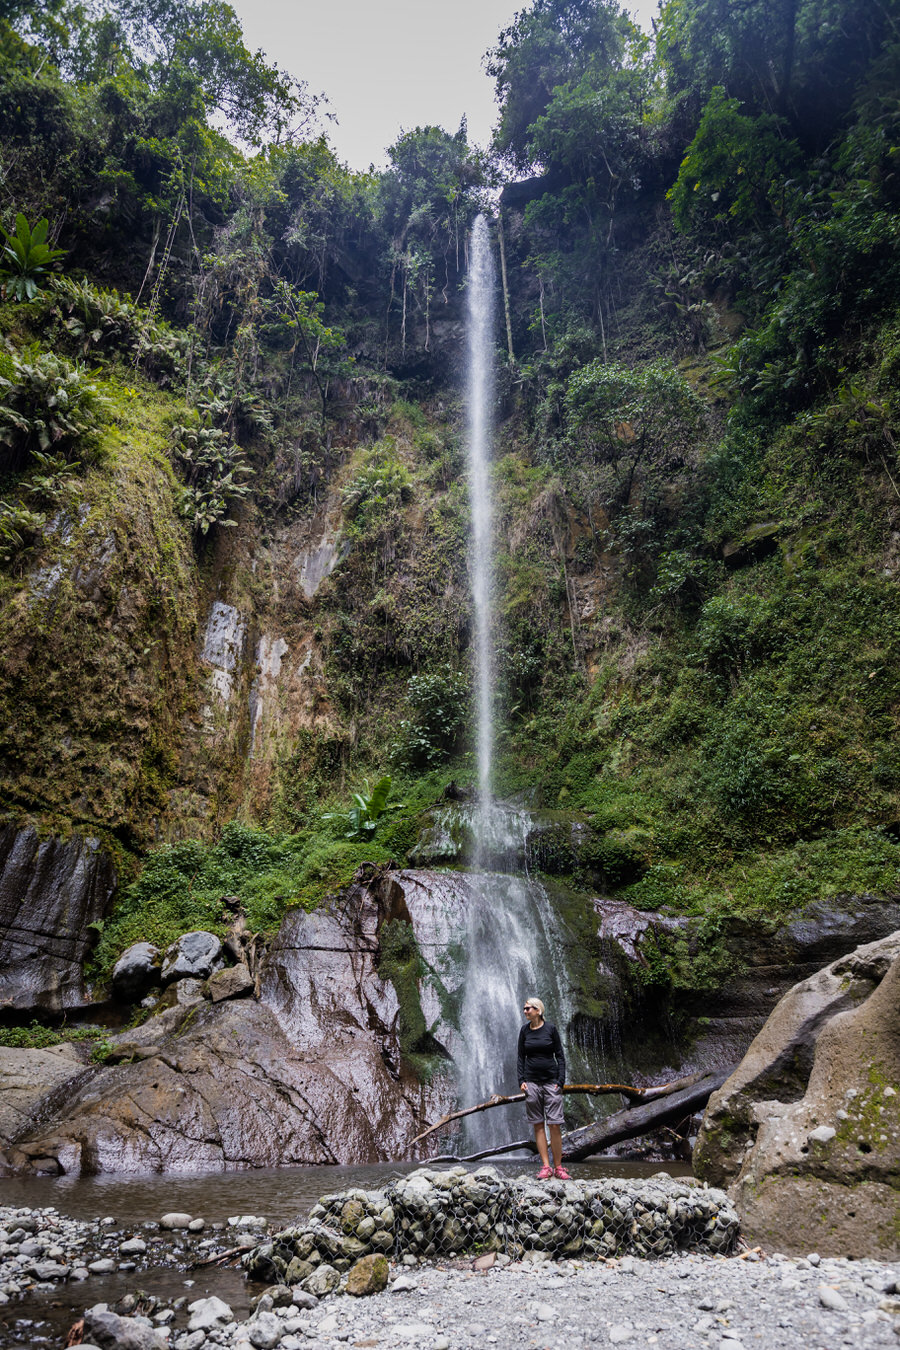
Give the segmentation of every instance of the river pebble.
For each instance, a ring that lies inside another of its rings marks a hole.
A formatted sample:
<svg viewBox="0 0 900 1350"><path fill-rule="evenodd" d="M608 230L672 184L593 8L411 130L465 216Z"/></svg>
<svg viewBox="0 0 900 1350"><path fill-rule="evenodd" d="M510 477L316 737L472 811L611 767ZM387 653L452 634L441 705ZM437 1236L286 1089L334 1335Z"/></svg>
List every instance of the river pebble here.
<svg viewBox="0 0 900 1350"><path fill-rule="evenodd" d="M330 1293L311 1307L260 1300L256 1314L242 1322L219 1323L204 1334L175 1329L169 1342L173 1350L337 1350L346 1344L393 1350L410 1344L433 1350L489 1346L504 1350L590 1350L598 1346L646 1346L656 1350L765 1350L777 1345L802 1345L808 1350L835 1350L839 1347L898 1347L893 1314L879 1304L888 1302L883 1289L896 1287L900 1269L875 1262L822 1258L816 1268L806 1261L777 1256L754 1261L682 1253L659 1261L538 1263L515 1262L474 1273L469 1262L418 1264L414 1287L406 1287L400 1300L389 1290L365 1299L351 1299L342 1292ZM826 1288L841 1299L825 1302L821 1295ZM393 1269L394 1278L406 1278L399 1263Z"/></svg>

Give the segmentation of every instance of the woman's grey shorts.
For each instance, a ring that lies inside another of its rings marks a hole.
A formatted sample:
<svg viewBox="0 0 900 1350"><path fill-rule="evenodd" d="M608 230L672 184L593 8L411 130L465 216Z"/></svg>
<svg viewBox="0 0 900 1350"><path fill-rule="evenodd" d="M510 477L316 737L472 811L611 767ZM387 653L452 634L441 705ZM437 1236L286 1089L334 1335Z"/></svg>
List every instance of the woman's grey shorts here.
<svg viewBox="0 0 900 1350"><path fill-rule="evenodd" d="M546 1119L547 1124L563 1126L564 1122L562 1089L558 1083L537 1084L526 1081L526 1118L529 1124L535 1125L540 1124Z"/></svg>

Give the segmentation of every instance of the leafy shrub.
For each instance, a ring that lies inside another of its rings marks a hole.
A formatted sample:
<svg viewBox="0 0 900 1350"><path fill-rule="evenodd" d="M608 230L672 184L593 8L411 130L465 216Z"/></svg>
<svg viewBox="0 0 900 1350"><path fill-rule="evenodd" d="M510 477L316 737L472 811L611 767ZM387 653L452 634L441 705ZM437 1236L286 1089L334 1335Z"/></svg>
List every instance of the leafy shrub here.
<svg viewBox="0 0 900 1350"><path fill-rule="evenodd" d="M46 513L33 511L22 502L12 502L0 501L0 562L8 564L16 560L21 561L42 543L44 529L47 523Z"/></svg>
<svg viewBox="0 0 900 1350"><path fill-rule="evenodd" d="M227 517L230 503L247 495L251 488L245 479L252 473L240 448L225 430L212 426L208 418L198 415L195 422L173 427L174 448L173 455L185 481L180 508L180 512L197 534L205 535L214 524L233 526L237 523Z"/></svg>
<svg viewBox="0 0 900 1350"><path fill-rule="evenodd" d="M458 747L461 736L468 720L470 695L469 678L466 673L446 665L438 670L413 676L407 685L408 700L415 715L400 721L401 738L396 748L397 760L412 767L431 767L446 760Z"/></svg>
<svg viewBox="0 0 900 1350"><path fill-rule="evenodd" d="M383 776L371 790L367 780L364 785L364 792L351 792L353 804L348 813L328 813L323 816L323 820L342 820L348 827L345 837L349 839L371 839L382 817L404 808L405 803L400 802L388 803L392 782L390 776Z"/></svg>
<svg viewBox="0 0 900 1350"><path fill-rule="evenodd" d="M20 1026L0 1028L0 1046L27 1049L42 1049L69 1042L92 1040L102 1035L100 1027L81 1027L53 1029L33 1020L29 1027Z"/></svg>
<svg viewBox="0 0 900 1350"><path fill-rule="evenodd" d="M10 450L7 467L17 467L36 448L45 451L53 447L57 454L69 458L77 447L81 455L93 449L108 412L108 405L83 367L50 353L39 353L30 363L14 358L12 378L0 377L0 392L4 396L0 411L0 443Z"/></svg>
<svg viewBox="0 0 900 1350"><path fill-rule="evenodd" d="M180 368L190 344L190 334L172 329L166 322L152 318L150 311L119 295L116 290L106 290L85 280L79 281L69 277L59 277L52 280L51 286L65 330L78 344L84 355L101 345L135 355L144 366L156 371L175 372Z"/></svg>
<svg viewBox="0 0 900 1350"><path fill-rule="evenodd" d="M410 499L412 491L409 470L396 456L393 438L387 437L365 454L362 464L354 476L341 490L348 532L351 536L360 537L370 532L397 505Z"/></svg>

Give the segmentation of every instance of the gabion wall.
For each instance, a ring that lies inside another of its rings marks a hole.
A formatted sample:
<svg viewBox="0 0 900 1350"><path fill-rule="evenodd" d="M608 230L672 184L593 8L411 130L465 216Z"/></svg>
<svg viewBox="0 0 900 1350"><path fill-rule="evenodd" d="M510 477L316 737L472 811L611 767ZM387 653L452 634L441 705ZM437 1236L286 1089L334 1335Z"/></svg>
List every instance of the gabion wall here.
<svg viewBox="0 0 900 1350"><path fill-rule="evenodd" d="M495 1251L516 1259L606 1258L630 1254L652 1259L686 1249L722 1254L734 1249L739 1233L738 1215L724 1192L660 1174L645 1180L605 1179L539 1183L530 1177L504 1178L491 1166L470 1172L459 1166L449 1171L418 1170L378 1192L353 1189L322 1197L305 1222L285 1230L244 1258L250 1276L272 1282L299 1284L321 1263L343 1271L362 1256L379 1251L391 1257L450 1258Z"/></svg>

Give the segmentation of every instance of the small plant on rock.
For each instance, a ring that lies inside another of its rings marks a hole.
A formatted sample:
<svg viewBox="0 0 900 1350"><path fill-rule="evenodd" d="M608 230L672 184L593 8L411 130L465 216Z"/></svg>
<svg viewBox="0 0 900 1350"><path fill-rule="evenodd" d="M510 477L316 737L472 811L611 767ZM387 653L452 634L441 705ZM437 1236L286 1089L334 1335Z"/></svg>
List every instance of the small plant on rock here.
<svg viewBox="0 0 900 1350"><path fill-rule="evenodd" d="M391 777L387 775L381 778L370 790L367 779L364 784L364 791L350 793L353 804L349 812L326 813L322 818L326 820L343 820L348 826L345 837L349 839L368 839L373 836L382 817L401 809L406 805L402 802L389 803L392 782Z"/></svg>
<svg viewBox="0 0 900 1350"><path fill-rule="evenodd" d="M20 302L32 300L39 292L47 270L57 259L63 256L65 250L52 248L46 241L49 229L47 217L42 219L31 229L23 213L17 213L15 231L11 234L0 227L7 242L0 255L0 276L5 294Z"/></svg>
<svg viewBox="0 0 900 1350"><path fill-rule="evenodd" d="M214 524L233 526L237 523L227 517L230 503L247 495L250 489L245 479L252 473L241 450L225 430L211 426L207 418L199 418L192 424L174 426L173 433L175 440L174 457L185 481L180 510L183 517L188 520L196 533L205 536Z"/></svg>

